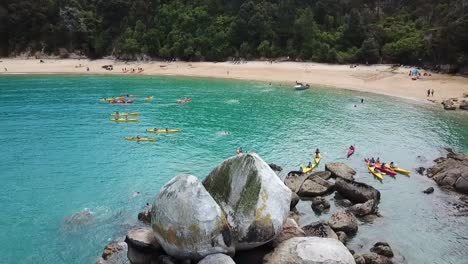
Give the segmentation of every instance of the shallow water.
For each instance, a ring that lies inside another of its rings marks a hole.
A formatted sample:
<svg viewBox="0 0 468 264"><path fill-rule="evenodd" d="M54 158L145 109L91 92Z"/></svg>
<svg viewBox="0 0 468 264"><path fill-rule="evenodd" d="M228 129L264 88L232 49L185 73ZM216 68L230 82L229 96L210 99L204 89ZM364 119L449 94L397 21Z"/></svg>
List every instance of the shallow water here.
<svg viewBox="0 0 468 264"><path fill-rule="evenodd" d="M426 164L441 154L441 147L449 147L468 153L468 115L464 113L450 113L434 110L431 106L388 97L347 91L316 88L300 92L285 88L255 83L179 78L96 76L1 76L0 81L0 144L2 151L0 162L0 252L5 263L89 263L94 261L109 241L124 234L127 229L137 223L136 214L158 191L163 184L178 173L190 173L202 179L221 161L233 155L236 148L241 146L246 150L254 150L266 160L283 166L287 170L296 170L301 163L306 164L316 147L320 147L324 163L335 161L345 161L346 147L355 143L358 151L347 162L358 171L357 179L375 186L383 193L380 208L384 217L373 223L361 225L357 236L350 242L350 246L366 252L374 242L385 240L409 263L466 263L468 243L467 217L457 217L448 203L455 199L437 188L433 196L422 195L421 190L434 185L432 181L421 176L386 178L382 184L370 177L362 161L366 156L379 156L384 160L396 160L404 169ZM99 103L99 99L128 93L145 96L155 95L154 101L144 103L141 96L134 105L112 105ZM141 123L116 123L109 121L109 114L116 111L142 111ZM180 134L156 135L145 133L146 128L183 128ZM126 141L124 136L157 136L158 142L142 143ZM191 96L194 102L184 105L175 104L176 100ZM87 209L92 212L92 216L70 217ZM318 218L311 213L303 221L313 221ZM310 204L303 202L301 206L310 210ZM359 103L360 98L366 99L364 104Z"/></svg>

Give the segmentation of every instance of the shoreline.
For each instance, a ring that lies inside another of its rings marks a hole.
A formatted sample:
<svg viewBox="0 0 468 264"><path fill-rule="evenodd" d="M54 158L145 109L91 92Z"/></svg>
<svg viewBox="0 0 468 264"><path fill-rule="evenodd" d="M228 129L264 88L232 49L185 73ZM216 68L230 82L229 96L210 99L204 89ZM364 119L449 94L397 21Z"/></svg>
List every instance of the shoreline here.
<svg viewBox="0 0 468 264"><path fill-rule="evenodd" d="M393 67L386 65L359 66L352 68L348 65L337 65L306 62L281 62L253 61L237 64L230 62L173 62L153 61L140 63L136 61L128 62L103 59L96 60L78 59L45 59L43 63L36 59L0 59L0 75L27 74L56 75L60 74L83 75L108 75L193 77L215 79L250 81L279 84L293 87L296 81L329 89L340 89L354 91L367 92L427 103L438 103L450 98L462 98L463 94L468 92L468 78L443 74L437 74L429 72L432 76L422 76L417 80L412 80L408 73L411 68L407 67ZM141 68L145 70L141 73L123 73L122 68L132 69ZM434 96L427 97L426 93L427 89L435 89ZM113 70L109 71L101 67L105 65L113 65ZM427 71L421 71L422 75ZM7 73L3 70L7 68Z"/></svg>

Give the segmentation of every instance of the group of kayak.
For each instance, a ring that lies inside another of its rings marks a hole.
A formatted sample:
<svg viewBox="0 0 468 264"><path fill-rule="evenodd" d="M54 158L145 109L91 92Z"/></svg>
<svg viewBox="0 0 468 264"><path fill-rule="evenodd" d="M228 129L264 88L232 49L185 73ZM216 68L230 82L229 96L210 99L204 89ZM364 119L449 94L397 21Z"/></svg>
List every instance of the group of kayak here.
<svg viewBox="0 0 468 264"><path fill-rule="evenodd" d="M103 98L99 100L102 102L106 102L112 104L130 104L134 103L134 100L127 99L130 98L134 98L138 97L138 95L134 95L128 94L127 95L117 96L119 97ZM149 96L144 98L144 101L152 101L154 98L154 96Z"/></svg>
<svg viewBox="0 0 468 264"><path fill-rule="evenodd" d="M364 160L368 167L369 172L374 175L374 176L380 180L383 180L383 175L389 175L394 176L398 173L406 175L408 175L412 172L399 167L393 162L391 162L388 164L384 162L380 162L380 159L375 160L374 158L368 159L367 158Z"/></svg>

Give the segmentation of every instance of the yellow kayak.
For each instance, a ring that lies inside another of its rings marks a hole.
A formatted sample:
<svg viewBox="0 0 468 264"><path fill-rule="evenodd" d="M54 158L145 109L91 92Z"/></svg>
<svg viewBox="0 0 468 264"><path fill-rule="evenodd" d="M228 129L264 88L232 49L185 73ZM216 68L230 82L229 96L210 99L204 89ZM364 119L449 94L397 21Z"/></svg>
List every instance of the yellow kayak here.
<svg viewBox="0 0 468 264"><path fill-rule="evenodd" d="M133 118L116 118L114 119L110 119L111 121L118 122L137 122L140 120L136 118L131 119Z"/></svg>
<svg viewBox="0 0 468 264"><path fill-rule="evenodd" d="M129 113L118 113L110 114L113 116L137 116L141 114L140 112L131 112Z"/></svg>
<svg viewBox="0 0 468 264"><path fill-rule="evenodd" d="M376 171L374 166L368 166L368 170L377 178L380 180L383 180L382 174L377 171Z"/></svg>
<svg viewBox="0 0 468 264"><path fill-rule="evenodd" d="M151 96L144 98L144 101L152 101L154 98L154 96Z"/></svg>
<svg viewBox="0 0 468 264"><path fill-rule="evenodd" d="M305 167L302 165L301 164L302 170L303 173L307 173L313 170L319 165L321 158L316 158L314 159L315 163L313 163L311 167Z"/></svg>
<svg viewBox="0 0 468 264"><path fill-rule="evenodd" d="M121 100L125 98L123 97L116 97L114 98L104 98L99 100L102 102L110 102L116 100Z"/></svg>
<svg viewBox="0 0 468 264"><path fill-rule="evenodd" d="M148 129L147 132L156 133L177 133L183 131L179 129L167 129L169 130L163 129L156 129L158 130L152 129Z"/></svg>
<svg viewBox="0 0 468 264"><path fill-rule="evenodd" d="M392 167L388 164L386 164L385 167L391 170L401 174L409 175L412 172L408 170L407 170L397 167Z"/></svg>
<svg viewBox="0 0 468 264"><path fill-rule="evenodd" d="M145 138L129 137L124 138L127 140L134 141L148 141L153 142L157 140L156 138Z"/></svg>

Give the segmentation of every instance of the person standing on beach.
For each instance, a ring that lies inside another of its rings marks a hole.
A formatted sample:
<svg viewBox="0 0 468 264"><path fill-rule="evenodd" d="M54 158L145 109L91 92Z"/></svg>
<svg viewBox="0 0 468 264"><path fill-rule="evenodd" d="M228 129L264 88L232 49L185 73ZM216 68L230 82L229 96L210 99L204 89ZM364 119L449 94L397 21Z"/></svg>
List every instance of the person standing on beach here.
<svg viewBox="0 0 468 264"><path fill-rule="evenodd" d="M4 69L6 73L8 71L9 70L5 67Z"/></svg>
<svg viewBox="0 0 468 264"><path fill-rule="evenodd" d="M364 101L363 97L361 100L361 103L365 102Z"/></svg>
<svg viewBox="0 0 468 264"><path fill-rule="evenodd" d="M431 92L432 98L434 95L434 89L432 89Z"/></svg>
<svg viewBox="0 0 468 264"><path fill-rule="evenodd" d="M430 95L430 91L431 92L429 88L427 91L427 97L431 96Z"/></svg>

